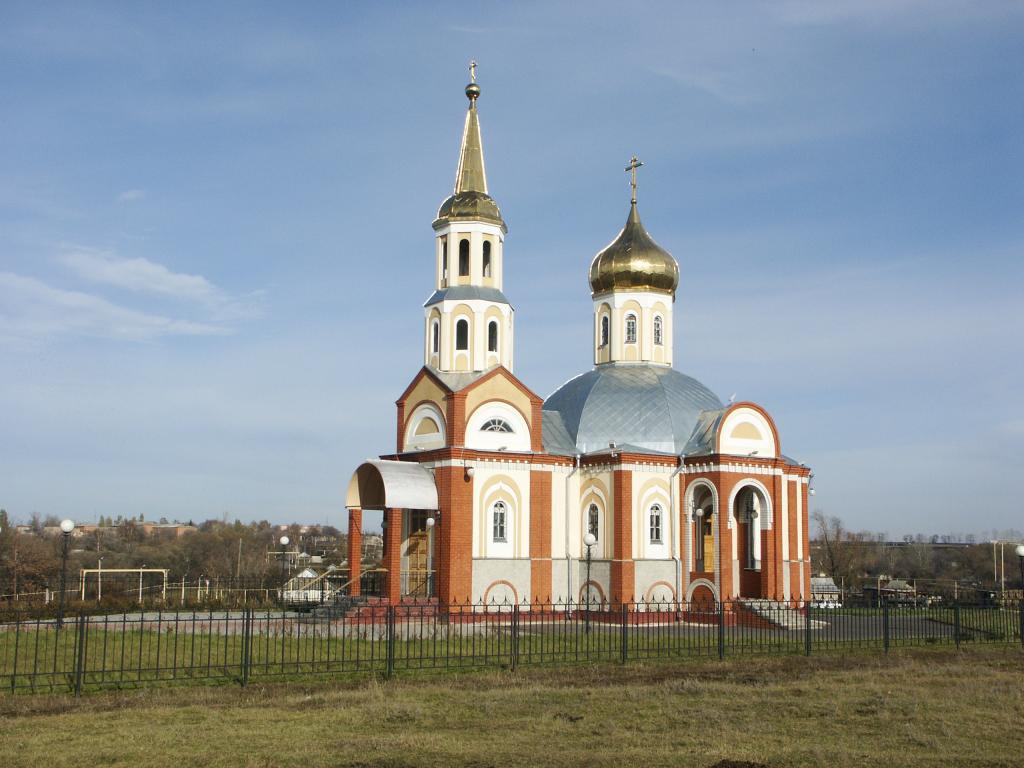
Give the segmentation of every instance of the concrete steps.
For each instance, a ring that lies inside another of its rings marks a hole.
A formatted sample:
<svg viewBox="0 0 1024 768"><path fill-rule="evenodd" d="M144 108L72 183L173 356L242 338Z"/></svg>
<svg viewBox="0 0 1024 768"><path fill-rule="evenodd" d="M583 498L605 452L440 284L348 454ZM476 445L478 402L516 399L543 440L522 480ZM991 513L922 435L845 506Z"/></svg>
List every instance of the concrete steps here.
<svg viewBox="0 0 1024 768"><path fill-rule="evenodd" d="M777 627L791 631L802 630L806 627L805 607L796 607L791 603L784 602L767 599L744 598L739 600L740 605L752 614L762 620ZM811 629L823 628L827 623L811 619Z"/></svg>

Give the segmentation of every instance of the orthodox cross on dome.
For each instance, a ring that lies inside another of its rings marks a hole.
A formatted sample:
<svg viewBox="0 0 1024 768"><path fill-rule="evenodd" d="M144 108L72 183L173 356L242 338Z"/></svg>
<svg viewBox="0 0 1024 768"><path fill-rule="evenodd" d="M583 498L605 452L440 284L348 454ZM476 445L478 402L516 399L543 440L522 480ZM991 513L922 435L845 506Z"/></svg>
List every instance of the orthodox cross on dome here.
<svg viewBox="0 0 1024 768"><path fill-rule="evenodd" d="M624 170L627 172L631 172L631 180L630 184L631 188L631 203L636 204L637 200L637 196L636 192L637 188L637 177L636 170L644 164L640 161L639 161L636 155L633 155L629 164Z"/></svg>
<svg viewBox="0 0 1024 768"><path fill-rule="evenodd" d="M476 83L476 69L478 65L475 60L471 60L469 67L471 83Z"/></svg>

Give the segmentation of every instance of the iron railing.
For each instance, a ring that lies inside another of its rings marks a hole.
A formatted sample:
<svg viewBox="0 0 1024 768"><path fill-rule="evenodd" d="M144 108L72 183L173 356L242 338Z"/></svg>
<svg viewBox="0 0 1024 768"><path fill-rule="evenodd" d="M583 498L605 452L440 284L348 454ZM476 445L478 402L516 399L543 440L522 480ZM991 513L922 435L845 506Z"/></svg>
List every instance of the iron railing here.
<svg viewBox="0 0 1024 768"><path fill-rule="evenodd" d="M879 608L816 609L805 604L750 601L715 603L632 602L620 605L563 603L438 605L426 600L397 605L352 599L315 614L276 610L164 611L67 616L62 628L53 619L25 619L0 622L0 689L9 692L81 691L168 683L218 680L247 682L310 676L393 674L408 670L440 670L581 662L713 657L753 654L809 654L821 651L856 649L884 651L907 646L1022 643L1024 603L1007 606L953 604L942 607L883 606Z"/></svg>

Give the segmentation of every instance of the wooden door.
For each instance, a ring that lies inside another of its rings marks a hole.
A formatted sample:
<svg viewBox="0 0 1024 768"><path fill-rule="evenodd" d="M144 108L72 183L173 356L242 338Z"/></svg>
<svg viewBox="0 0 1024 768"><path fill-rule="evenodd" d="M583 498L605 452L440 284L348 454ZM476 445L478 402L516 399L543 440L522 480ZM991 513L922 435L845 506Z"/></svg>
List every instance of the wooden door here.
<svg viewBox="0 0 1024 768"><path fill-rule="evenodd" d="M714 540L713 531L713 519L706 517L702 519L703 554L704 556L704 572L710 572L714 571L715 565Z"/></svg>
<svg viewBox="0 0 1024 768"><path fill-rule="evenodd" d="M410 517L409 535L407 546L407 583L406 594L413 596L429 596L429 535L426 524L427 512L423 510L411 510Z"/></svg>

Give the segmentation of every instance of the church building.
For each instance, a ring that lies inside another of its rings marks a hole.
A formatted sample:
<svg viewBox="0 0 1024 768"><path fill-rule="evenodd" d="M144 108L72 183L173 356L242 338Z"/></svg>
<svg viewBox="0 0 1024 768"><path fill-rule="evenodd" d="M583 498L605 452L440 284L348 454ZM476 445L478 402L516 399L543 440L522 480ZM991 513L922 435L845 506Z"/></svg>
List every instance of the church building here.
<svg viewBox="0 0 1024 768"><path fill-rule="evenodd" d="M543 399L514 374L515 313L503 290L507 227L488 189L478 111L481 90L474 78L464 91L469 99L453 193L442 203L433 222L434 285L423 307L423 363L397 401L395 451L357 467L348 486L349 552L353 594L358 594L362 514L366 509L384 510L384 598L393 603L409 598L436 600L441 606L467 603L576 604L590 600L596 605L745 599L804 600L811 596L808 518L809 468L783 455L778 428L767 410L753 402L724 403L698 380L678 371L674 366L673 312L680 273L678 262L644 228L636 201L636 157L630 164L633 192L623 229L590 263L589 287L593 302L593 365Z"/></svg>

